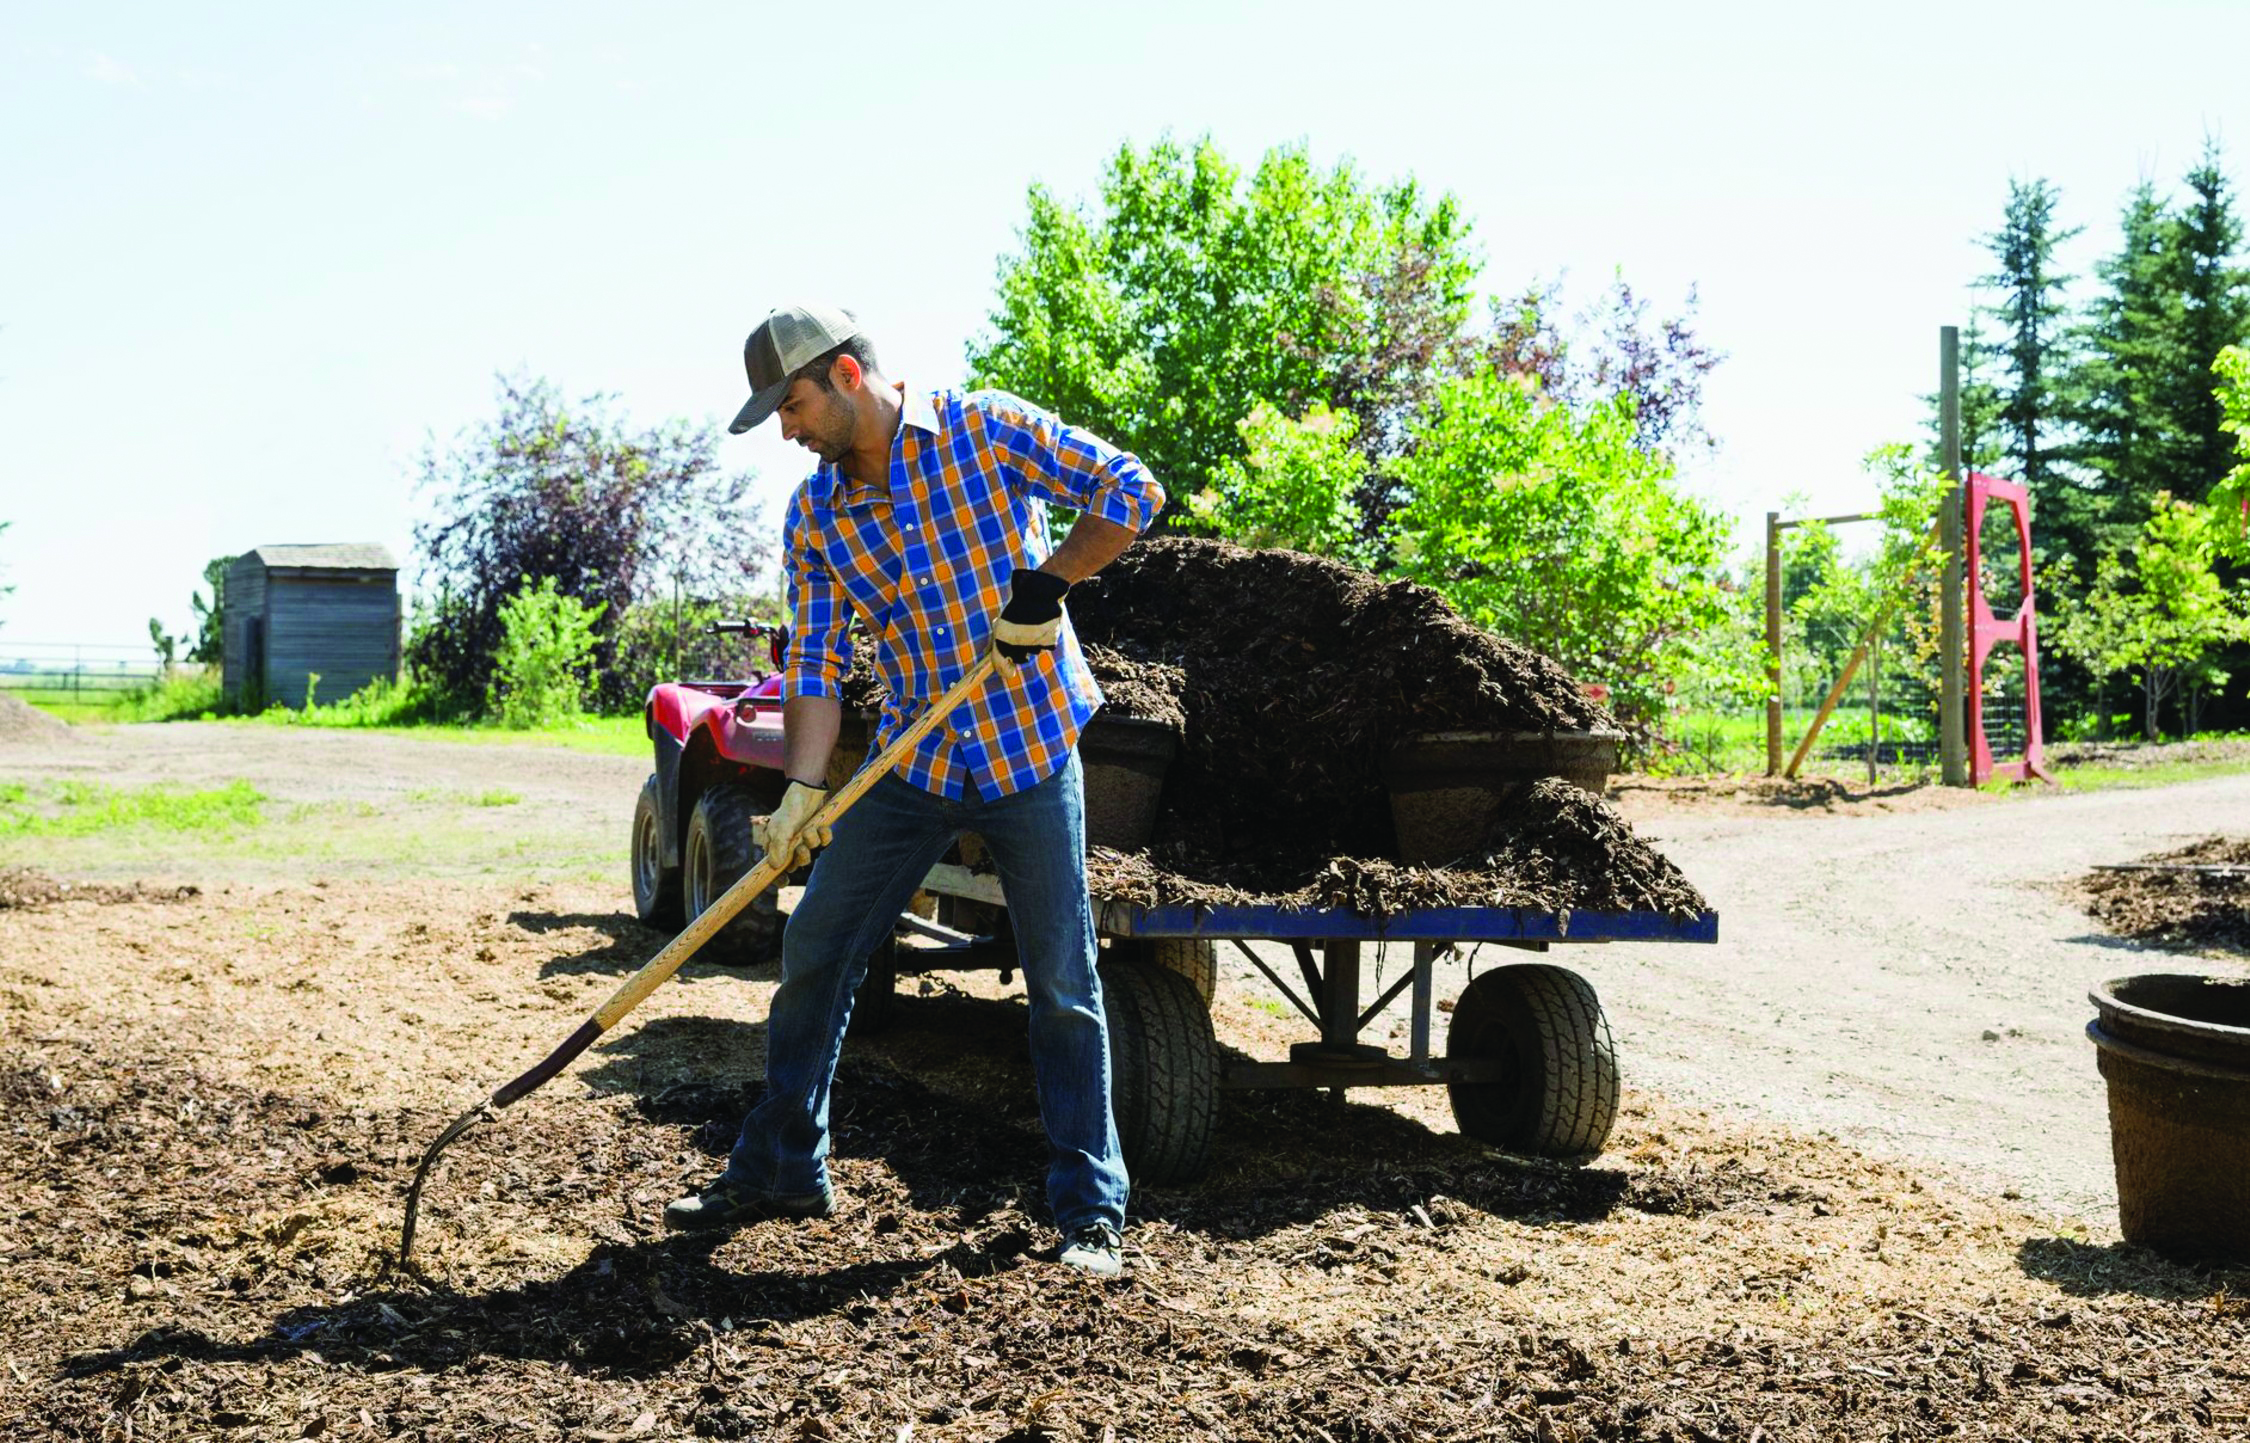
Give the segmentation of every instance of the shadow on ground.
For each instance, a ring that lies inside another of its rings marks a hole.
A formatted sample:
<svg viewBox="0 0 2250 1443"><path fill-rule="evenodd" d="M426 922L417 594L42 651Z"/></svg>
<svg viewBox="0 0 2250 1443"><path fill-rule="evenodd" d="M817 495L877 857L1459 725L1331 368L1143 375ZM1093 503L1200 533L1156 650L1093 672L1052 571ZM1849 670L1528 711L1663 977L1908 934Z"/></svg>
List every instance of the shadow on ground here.
<svg viewBox="0 0 2250 1443"><path fill-rule="evenodd" d="M2149 1249L2122 1242L2096 1244L2068 1238L2050 1236L2027 1238L2017 1249L2018 1264L2026 1274L2052 1283L2074 1297L2102 1297L2124 1293L2167 1302L2250 1296L2250 1266L2221 1262L2172 1261Z"/></svg>

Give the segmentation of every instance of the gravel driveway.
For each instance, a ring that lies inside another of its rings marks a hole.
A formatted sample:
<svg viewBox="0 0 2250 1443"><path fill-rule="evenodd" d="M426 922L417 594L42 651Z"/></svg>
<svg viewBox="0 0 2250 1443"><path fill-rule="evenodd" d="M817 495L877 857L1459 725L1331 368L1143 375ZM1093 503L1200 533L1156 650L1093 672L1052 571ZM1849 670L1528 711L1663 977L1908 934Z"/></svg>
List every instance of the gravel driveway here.
<svg viewBox="0 0 2250 1443"><path fill-rule="evenodd" d="M1663 812L1635 822L1704 889L1721 915L1721 941L1713 947L1612 947L1571 953L1603 993L1630 1083L1720 1111L1828 1131L1874 1153L1947 1166L2109 1234L2116 1226L2104 1087L2082 1028L2093 1014L2085 993L2099 980L2145 970L2241 970L2240 961L2183 958L2104 936L2069 896L2069 884L2096 863L2123 861L2211 833L2250 831L2250 772L2161 788L2026 796L1952 809L1851 816Z"/></svg>

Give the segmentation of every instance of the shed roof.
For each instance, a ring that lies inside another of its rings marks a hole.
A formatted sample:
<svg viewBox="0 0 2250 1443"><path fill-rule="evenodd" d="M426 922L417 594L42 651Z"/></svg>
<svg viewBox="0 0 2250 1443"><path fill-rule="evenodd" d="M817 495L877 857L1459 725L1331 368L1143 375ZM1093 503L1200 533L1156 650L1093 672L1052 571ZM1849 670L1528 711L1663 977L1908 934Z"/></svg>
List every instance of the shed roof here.
<svg viewBox="0 0 2250 1443"><path fill-rule="evenodd" d="M335 543L299 545L268 545L255 548L249 555L268 568L330 569L343 570L398 570L398 563L384 545L372 543Z"/></svg>

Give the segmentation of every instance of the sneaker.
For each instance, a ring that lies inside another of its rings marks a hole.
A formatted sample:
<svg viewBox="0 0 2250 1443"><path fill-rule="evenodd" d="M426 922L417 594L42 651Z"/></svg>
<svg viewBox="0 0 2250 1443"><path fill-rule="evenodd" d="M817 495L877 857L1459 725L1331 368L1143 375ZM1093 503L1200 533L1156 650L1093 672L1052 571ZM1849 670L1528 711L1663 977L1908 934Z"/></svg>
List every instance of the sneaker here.
<svg viewBox="0 0 2250 1443"><path fill-rule="evenodd" d="M673 1231L732 1229L768 1218L803 1219L827 1218L835 1212L833 1193L828 1189L802 1194L776 1193L722 1177L701 1193L672 1201L664 1210L664 1223Z"/></svg>
<svg viewBox="0 0 2250 1443"><path fill-rule="evenodd" d="M1116 1228L1105 1222L1095 1221L1080 1226L1067 1234L1058 1258L1064 1264L1098 1277L1117 1277L1122 1273L1121 1236Z"/></svg>

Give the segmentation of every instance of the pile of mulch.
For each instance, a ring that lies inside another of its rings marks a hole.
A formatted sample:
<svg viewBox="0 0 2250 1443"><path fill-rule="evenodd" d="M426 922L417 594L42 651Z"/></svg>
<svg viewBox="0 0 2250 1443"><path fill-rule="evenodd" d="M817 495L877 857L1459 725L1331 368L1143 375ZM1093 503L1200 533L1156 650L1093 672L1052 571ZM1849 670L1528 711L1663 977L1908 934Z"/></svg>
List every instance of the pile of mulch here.
<svg viewBox="0 0 2250 1443"><path fill-rule="evenodd" d="M76 882L57 879L35 869L16 867L0 867L0 911L37 909L68 901L90 901L101 904L188 900L201 895L196 886L159 887L136 881L123 885Z"/></svg>
<svg viewBox="0 0 2250 1443"><path fill-rule="evenodd" d="M387 1269L402 1184L443 1115L248 1085L183 1062L163 1037L58 1038L0 1071L0 1320L11 1378L0 1411L8 1435L74 1438L396 1438L451 1443L580 1439L952 1439L1052 1443L1211 1437L1366 1443L1507 1438L1645 1443L1826 1437L2206 1438L2243 1427L2250 1390L2250 1323L2238 1276L2203 1273L2058 1237L2016 1241L1832 1143L1688 1151L1644 1123L1631 1154L1582 1171L1524 1164L1378 1109L1303 1093L1222 1095L1233 1163L1196 1190L1137 1192L1128 1276L1104 1285L1062 1271L1034 1184L1044 1159L1016 1007L939 997L948 1029L916 1029L956 1070L847 1050L838 1089L838 1216L825 1222L759 1224L725 1239L665 1237L655 1220L666 1196L717 1169L748 1094L713 1087L549 1099L469 1135L434 1181L415 1274ZM2012 1249L2045 1289L2000 1277L1991 1292L1954 1274ZM1643 1270L1610 1278L1610 1259L1629 1249Z"/></svg>
<svg viewBox="0 0 2250 1443"><path fill-rule="evenodd" d="M1482 848L1444 867L1413 866L1383 859L1332 857L1299 879L1276 879L1272 864L1218 862L1171 843L1130 855L1098 847L1089 857L1089 888L1097 898L1148 906L1280 905L1290 908L1346 908L1379 920L1397 912L1430 907L1495 907L1542 911L1650 911L1683 918L1704 911L1707 902L1675 865L1638 837L1614 810L1578 787L1556 779L1536 783L1521 807L1500 817Z"/></svg>
<svg viewBox="0 0 2250 1443"><path fill-rule="evenodd" d="M1409 734L1449 730L1582 731L1616 725L1555 661L1468 624L1435 592L1410 582L1385 582L1342 563L1283 550L1252 550L1207 539L1166 537L1140 543L1070 595L1073 621L1082 639L1132 662L1179 668L1186 725L1156 840L1184 845L1218 865L1262 867L1274 883L1335 857L1386 858L1398 852L1380 767L1391 746Z"/></svg>
<svg viewBox="0 0 2250 1443"><path fill-rule="evenodd" d="M2250 840L2212 836L2185 847L2139 859L2152 870L2094 871L2081 880L2086 909L2107 928L2121 936L2156 945L2187 948L2220 947L2250 952Z"/></svg>
<svg viewBox="0 0 2250 1443"><path fill-rule="evenodd" d="M37 744L73 741L78 736L67 723L0 690L0 745L15 743Z"/></svg>
<svg viewBox="0 0 2250 1443"><path fill-rule="evenodd" d="M1500 906L1545 911L1655 910L1679 917L1704 910L1704 898L1606 803L1560 781L1537 786L1498 821L1483 846L1442 868L1401 865L1381 763L1393 745L1414 734L1458 730L1545 732L1613 729L1617 724L1554 660L1471 625L1436 592L1407 581L1388 582L1325 558L1188 537L1145 540L1070 594L1071 617L1111 715L1164 722L1181 734L1151 845L1133 856L1099 852L1089 862L1095 896L1144 904L1341 906L1379 916L1425 906ZM873 711L887 696L861 645L844 688L847 705Z"/></svg>

